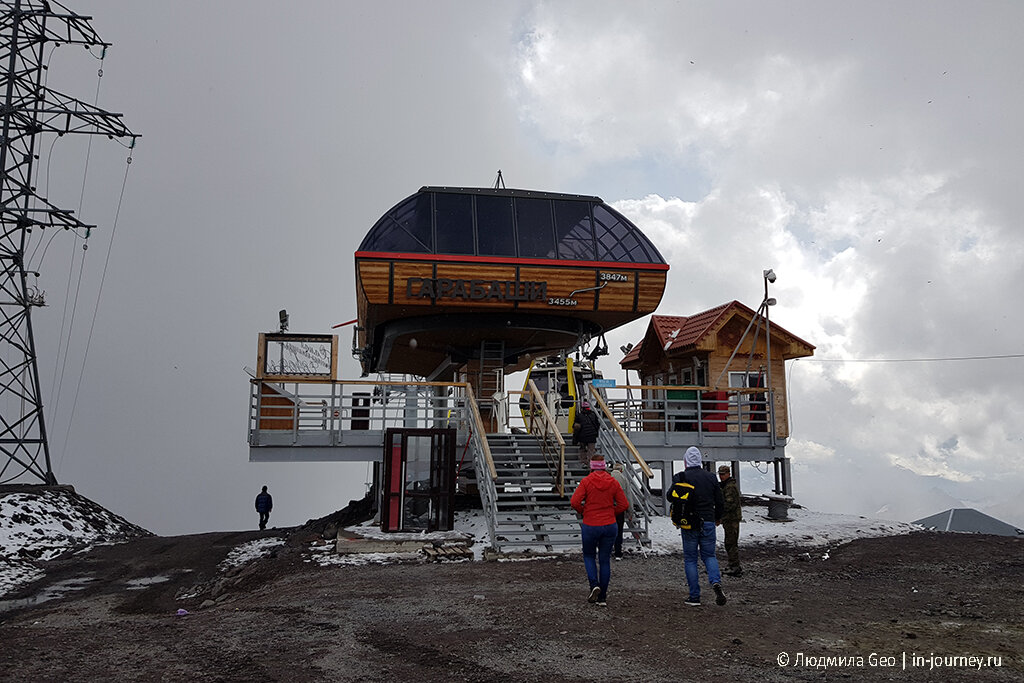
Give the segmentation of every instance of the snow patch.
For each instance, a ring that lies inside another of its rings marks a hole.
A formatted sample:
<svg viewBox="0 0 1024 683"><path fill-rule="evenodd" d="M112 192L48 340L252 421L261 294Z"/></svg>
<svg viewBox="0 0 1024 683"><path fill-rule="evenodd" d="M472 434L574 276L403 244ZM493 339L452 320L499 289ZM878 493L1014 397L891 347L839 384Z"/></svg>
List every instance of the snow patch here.
<svg viewBox="0 0 1024 683"><path fill-rule="evenodd" d="M140 536L148 535L148 532L69 490L61 489L41 488L35 491L0 494L0 596L13 592L18 587L41 578L44 573L38 564L70 552L83 551L96 545L116 543Z"/></svg>
<svg viewBox="0 0 1024 683"><path fill-rule="evenodd" d="M233 548L219 566L220 571L225 571L248 563L271 554L274 548L284 545L284 538L273 538L259 539L242 544Z"/></svg>

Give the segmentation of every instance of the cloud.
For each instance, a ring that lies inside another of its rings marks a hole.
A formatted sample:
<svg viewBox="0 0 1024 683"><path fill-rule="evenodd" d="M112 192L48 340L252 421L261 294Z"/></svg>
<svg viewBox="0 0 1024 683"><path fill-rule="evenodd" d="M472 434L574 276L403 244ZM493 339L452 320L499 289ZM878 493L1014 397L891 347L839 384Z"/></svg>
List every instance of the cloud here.
<svg viewBox="0 0 1024 683"><path fill-rule="evenodd" d="M519 112L563 168L649 156L658 165L697 169L701 192L688 188L630 198L613 194L614 205L643 229L673 266L660 313L687 315L735 298L755 307L762 297L760 270L775 268L773 320L818 346L815 359L790 372L798 435L790 452L817 465L805 474L821 482L828 462L850 464L869 456L873 464L962 483L1007 479L1024 484L1020 423L1024 424L1015 378L1022 359L941 360L1019 354L1024 325L1003 303L1020 285L1024 239L1010 218L1021 199L1002 180L1015 174L1015 155L1000 150L998 140L1021 140L1019 129L991 109L1022 113L1021 90L995 62L1013 48L1001 27L981 39L977 17L961 28L973 38L950 45L938 38L956 30L957 12L942 4L923 30L909 13L898 12L883 30L868 30L863 21L831 8L809 19L822 35L792 40L767 9L748 6L747 21L765 20L764 30L738 35L724 24L707 26L704 36L668 18L672 11L628 18L612 9L598 17L540 4L519 47ZM635 325L612 335L613 346L640 338ZM664 27L682 27L673 37Z"/></svg>

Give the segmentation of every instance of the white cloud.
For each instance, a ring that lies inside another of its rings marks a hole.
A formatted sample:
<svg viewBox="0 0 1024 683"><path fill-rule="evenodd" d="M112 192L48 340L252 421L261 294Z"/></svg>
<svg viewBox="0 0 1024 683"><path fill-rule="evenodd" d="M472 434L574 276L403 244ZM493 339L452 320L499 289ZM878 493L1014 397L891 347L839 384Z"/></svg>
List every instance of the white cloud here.
<svg viewBox="0 0 1024 683"><path fill-rule="evenodd" d="M1020 353L1024 322L1006 311L1007 296L1021 286L1024 238L1009 219L1020 199L1001 185L1001 177L1015 174L1016 155L999 149L993 139L1020 140L1018 127L980 110L973 97L984 91L991 99L986 106L1022 113L1020 88L973 50L980 34L940 55L937 34L957 33L956 20L941 7L934 17L939 33L917 32L910 16L895 17L897 25L869 35L854 23L842 42L831 23L820 39L780 40L787 29L765 30L717 48L710 43L729 30L715 24L702 39L682 29L676 41L666 38L669 11L622 21L619 14L589 17L544 4L532 17L535 29L521 46L520 62L530 73L516 92L523 116L555 152L562 167L638 156L658 159L661 166L699 167L709 186L698 196L685 187L675 196L614 197L616 207L645 230L673 267L660 313L686 315L735 298L755 308L761 297L760 269L775 268L773 320L817 345L818 359L925 359ZM871 463L963 483L1001 478L1024 483L1024 461L1019 426L1024 420L1015 379L1021 360L800 364L792 397L802 441L793 444L794 457L817 463L871 457ZM990 58L1010 47L996 28ZM608 57L613 43L619 59Z"/></svg>

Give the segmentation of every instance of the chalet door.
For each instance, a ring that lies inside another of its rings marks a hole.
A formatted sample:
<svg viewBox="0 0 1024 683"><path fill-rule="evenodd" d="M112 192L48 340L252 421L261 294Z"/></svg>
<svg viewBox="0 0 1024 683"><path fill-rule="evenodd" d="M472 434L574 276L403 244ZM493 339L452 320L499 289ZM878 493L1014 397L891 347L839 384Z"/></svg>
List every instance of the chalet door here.
<svg viewBox="0 0 1024 683"><path fill-rule="evenodd" d="M450 530L454 524L455 452L456 431L452 429L390 429L386 431L384 461L384 482L381 527L384 531L425 531Z"/></svg>

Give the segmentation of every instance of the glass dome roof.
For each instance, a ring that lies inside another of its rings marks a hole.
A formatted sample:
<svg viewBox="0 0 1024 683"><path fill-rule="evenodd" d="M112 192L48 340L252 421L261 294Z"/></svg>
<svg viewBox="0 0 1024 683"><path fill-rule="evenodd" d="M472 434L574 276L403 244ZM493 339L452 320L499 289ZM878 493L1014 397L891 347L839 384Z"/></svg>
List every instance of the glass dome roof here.
<svg viewBox="0 0 1024 683"><path fill-rule="evenodd" d="M400 202L380 218L370 230L359 247L359 252L445 255L487 258L540 259L665 265L665 261L653 245L636 226L597 197L508 189L423 187L415 194Z"/></svg>

